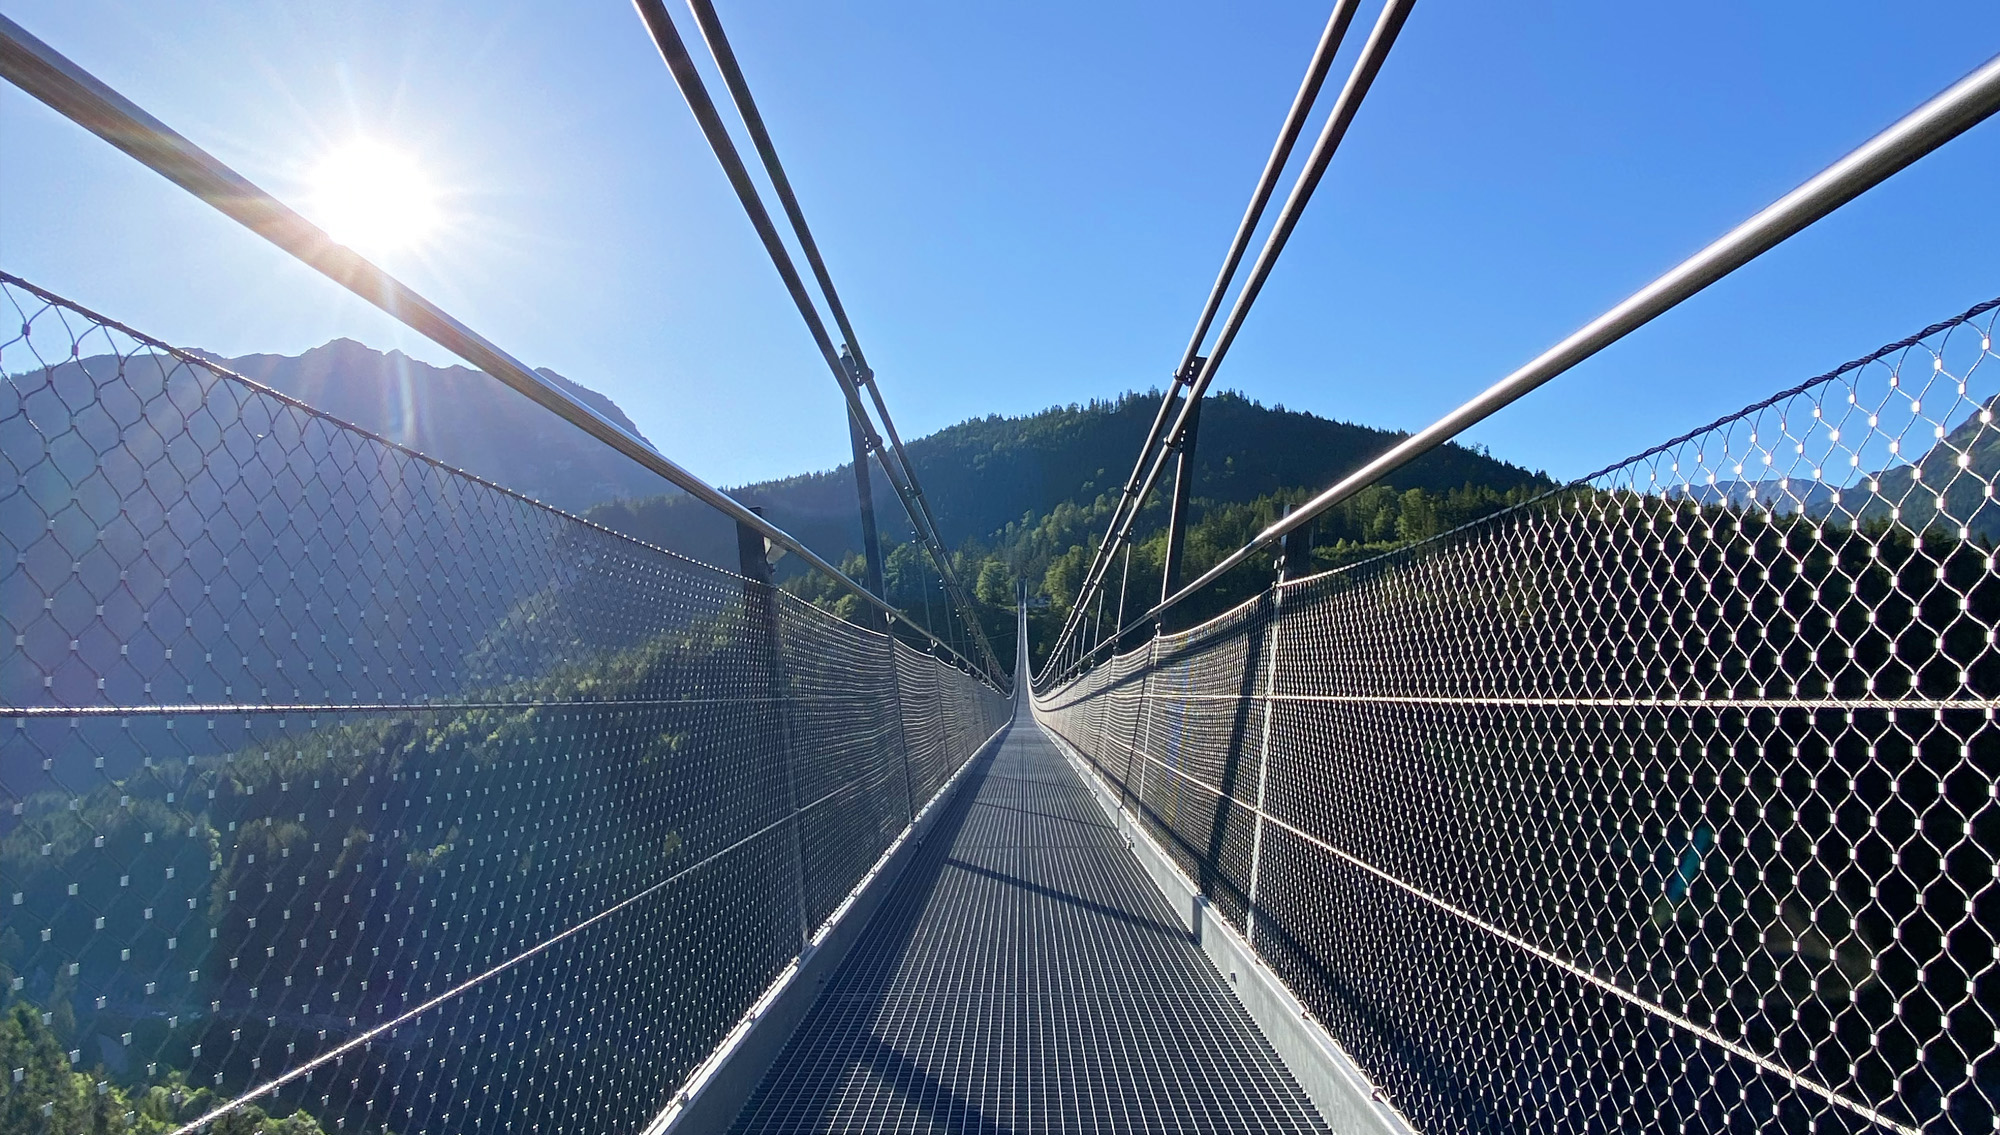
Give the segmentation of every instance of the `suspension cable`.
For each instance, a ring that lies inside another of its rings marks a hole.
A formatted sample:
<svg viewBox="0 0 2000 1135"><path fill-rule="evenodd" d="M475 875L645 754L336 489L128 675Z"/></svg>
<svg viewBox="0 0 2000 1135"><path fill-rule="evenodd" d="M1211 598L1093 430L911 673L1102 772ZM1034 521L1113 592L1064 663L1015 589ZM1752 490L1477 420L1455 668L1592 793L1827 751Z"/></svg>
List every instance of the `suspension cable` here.
<svg viewBox="0 0 2000 1135"><path fill-rule="evenodd" d="M711 0L689 0L690 9L745 125L835 323L856 365L852 377L858 387L866 388L903 477L923 513L922 520L935 533L939 528L864 353L832 280L753 95Z"/></svg>
<svg viewBox="0 0 2000 1135"><path fill-rule="evenodd" d="M1080 596L1094 589L1091 582L1109 569L1100 562L1116 554L1117 537L1128 506L1136 507L1137 492L1182 385L1192 377L1201 346L1302 131L1352 21L1360 0L1337 0L1235 234L1185 350L1142 444L1135 465L1114 504L1114 513L1086 571Z"/></svg>
<svg viewBox="0 0 2000 1135"><path fill-rule="evenodd" d="M1258 533L1251 541L1133 620L1134 627L1151 620L1216 581L1253 555L1535 389L1571 369L2000 111L2000 54L1991 59L1789 193L1728 232L1561 341L1421 431L1396 444ZM1078 665L1104 648L1102 644L1076 658Z"/></svg>
<svg viewBox="0 0 2000 1135"><path fill-rule="evenodd" d="M747 168L662 0L634 0L634 5L772 261L848 404L848 411L862 426L867 449L878 452L884 448L854 379L841 360L822 319L751 178ZM889 461L881 464L929 555L937 565L949 599L980 648L989 673L999 680L1002 670L978 620L957 581L938 533L927 521L927 509L916 500L910 484ZM795 226L804 233L804 222L777 161L774 149L767 158ZM827 295L834 295L815 246L807 235L801 241ZM769 140L758 115L753 133L768 148ZM831 299L828 305L836 310L845 333L844 312Z"/></svg>
<svg viewBox="0 0 2000 1135"><path fill-rule="evenodd" d="M1387 0L1327 118L1311 152L1198 372L1186 380L1188 388L1171 427L1158 437L1147 472L1115 532L1100 548L1093 573L1086 577L1080 599L1102 584L1114 545L1130 539L1139 514L1165 468L1167 457L1188 427L1199 404L1270 275L1409 17L1416 0ZM1079 623L1073 608L1058 639L1058 647L1075 633ZM1173 398L1163 399L1162 413Z"/></svg>
<svg viewBox="0 0 2000 1135"><path fill-rule="evenodd" d="M0 76L359 297L698 500L783 547L866 603L949 651L949 647L788 534L541 375L372 262L335 241L314 224L10 20L0 14ZM985 672L998 685L995 668Z"/></svg>

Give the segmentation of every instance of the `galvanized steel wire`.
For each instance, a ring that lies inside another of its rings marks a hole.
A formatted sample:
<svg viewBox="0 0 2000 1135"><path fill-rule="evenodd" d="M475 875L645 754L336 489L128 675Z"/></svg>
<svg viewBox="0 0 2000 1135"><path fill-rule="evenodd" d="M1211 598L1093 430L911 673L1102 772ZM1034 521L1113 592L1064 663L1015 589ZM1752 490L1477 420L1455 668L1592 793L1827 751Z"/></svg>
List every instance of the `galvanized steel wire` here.
<svg viewBox="0 0 2000 1135"><path fill-rule="evenodd" d="M883 474L899 497L918 542L928 554L960 623L994 682L1007 680L976 613L976 608L955 572L950 555L860 346L735 56L711 4L696 0L689 5L755 147L844 341L845 352L838 351L691 56L662 0L634 0L634 5L730 183L845 398L860 446L854 456L856 476L865 477L867 451L877 454ZM861 393L866 388L890 438L886 447L876 431ZM864 537L872 526L872 519L864 519ZM879 549L866 549L872 561Z"/></svg>
<svg viewBox="0 0 2000 1135"><path fill-rule="evenodd" d="M71 1074L146 1102L148 1120L192 1129L248 1102L279 1116L300 1108L328 1131L629 1131L644 1125L795 957L937 789L1009 715L1010 701L954 665L737 575L634 540L462 473L6 276L0 290L0 559L0 994L47 1048L9 1079L10 1107L68 1106L33 1094ZM135 1111L93 1129L128 1130Z"/></svg>
<svg viewBox="0 0 2000 1135"><path fill-rule="evenodd" d="M1991 1130L2000 1111L2000 600L1994 538L2000 537L2000 362L1992 348L1997 301L1542 499L1367 563L1283 583L1213 621L1120 655L1035 698L1040 718L1081 751L1223 914L1420 1130Z"/></svg>
<svg viewBox="0 0 2000 1135"><path fill-rule="evenodd" d="M1442 418L1386 450L1282 518L1133 620L1135 624L1153 620L1305 524L1573 367L1812 224L2000 110L2000 56L1995 56L1825 169ZM1126 626L1097 647L1084 648L1075 638L1092 587L1102 584L1109 536L1077 602L1039 680L1064 681L1086 658L1122 639ZM1191 389L1169 438L1188 424L1217 359L1211 357ZM1149 475L1132 498L1141 503L1165 466L1164 451L1154 457ZM1393 38L1394 11L1386 10L1376 32Z"/></svg>

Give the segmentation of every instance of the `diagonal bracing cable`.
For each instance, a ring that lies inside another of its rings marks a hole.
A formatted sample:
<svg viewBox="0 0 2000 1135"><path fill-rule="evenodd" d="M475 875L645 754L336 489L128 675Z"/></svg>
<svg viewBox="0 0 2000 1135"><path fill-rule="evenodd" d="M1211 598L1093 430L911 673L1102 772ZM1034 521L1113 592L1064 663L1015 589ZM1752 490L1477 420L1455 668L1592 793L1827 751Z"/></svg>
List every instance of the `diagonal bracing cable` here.
<svg viewBox="0 0 2000 1135"><path fill-rule="evenodd" d="M1118 536L1129 508L1136 510L1137 492L1183 385L1190 379L1201 346L1315 102L1352 21L1360 0L1337 0L1238 227L1182 357L1141 446L1135 465L1114 505L1114 513L1086 571L1079 597L1097 589L1119 544Z"/></svg>
<svg viewBox="0 0 2000 1135"><path fill-rule="evenodd" d="M839 356L822 319L751 178L747 168L662 0L634 0L634 5L729 180L847 402L849 414L862 425L866 448L879 452L884 448L861 398L858 385ZM909 481L887 460L880 463L944 581L959 618L967 623L990 675L1001 681L1002 668L951 568L949 556L932 525L926 523L927 509L916 500ZM830 296L830 282L825 279L823 263L815 268ZM791 207L796 224L803 226L794 201ZM816 244L808 257L818 262Z"/></svg>
<svg viewBox="0 0 2000 1135"><path fill-rule="evenodd" d="M944 546L940 529L850 321L737 58L711 0L687 0L692 14L744 123L814 278L855 365L849 377L868 393L889 445L873 447L891 480L900 476L921 515L912 519L921 540ZM963 601L963 588L948 560L940 564L946 587L958 593L957 599ZM894 456L898 469L888 469L887 456Z"/></svg>
<svg viewBox="0 0 2000 1135"><path fill-rule="evenodd" d="M858 387L867 391L888 442L886 450L878 444L874 449L892 480L899 475L922 515L911 518L921 540L933 541L942 549L943 537L866 357L838 294L747 81L711 0L689 0L689 7L747 129L835 323L855 364L850 376ZM963 588L948 560L940 563L946 586L957 593L956 600L964 607ZM888 469L886 456L893 455L899 469Z"/></svg>
<svg viewBox="0 0 2000 1135"><path fill-rule="evenodd" d="M1142 452L1141 463L1149 466L1124 515L1100 549L1095 571L1087 579L1049 657L1053 659L1080 626L1081 601L1102 584L1117 544L1129 540L1139 514L1164 469L1169 453L1184 431L1276 264L1395 43L1416 0L1387 0L1326 120L1312 150L1211 347L1198 372L1185 379L1189 388L1171 427L1158 437L1149 459ZM1199 347L1191 346L1182 370L1190 369ZM1221 296L1218 288L1210 297L1209 319ZM1293 116L1288 115L1286 129L1297 137ZM1266 178L1259 187L1275 177L1267 164ZM1338 6L1329 27L1343 16ZM1162 415L1172 399L1163 399ZM1240 228L1239 239L1248 240Z"/></svg>
<svg viewBox="0 0 2000 1135"><path fill-rule="evenodd" d="M1135 626L1151 620L1216 581L1255 554L1386 476L1600 352L2000 111L2000 56L1995 56L1825 169L1426 428L1402 440L1261 531L1246 544L1133 620ZM1080 662L1103 648L1101 644L1078 658ZM1042 680L1057 672L1053 666L1045 666Z"/></svg>
<svg viewBox="0 0 2000 1135"><path fill-rule="evenodd" d="M905 481L921 509L923 522L935 533L939 528L864 353L835 287L739 63L711 0L688 0L690 8L757 151L835 323L855 363L854 381L868 393L888 443L886 452L894 456Z"/></svg>
<svg viewBox="0 0 2000 1135"><path fill-rule="evenodd" d="M328 278L628 458L732 519L792 552L871 607L917 631L975 673L978 666L857 583L794 538L660 453L641 439L559 387L367 259L331 239L323 230L16 24L0 14L0 76Z"/></svg>

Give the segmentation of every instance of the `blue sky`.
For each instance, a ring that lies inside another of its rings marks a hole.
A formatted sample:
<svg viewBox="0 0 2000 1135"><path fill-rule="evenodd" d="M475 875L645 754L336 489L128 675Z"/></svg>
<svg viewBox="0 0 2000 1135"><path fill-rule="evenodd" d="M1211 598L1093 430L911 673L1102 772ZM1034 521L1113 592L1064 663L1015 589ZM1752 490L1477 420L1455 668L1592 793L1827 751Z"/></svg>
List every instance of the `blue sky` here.
<svg viewBox="0 0 2000 1135"><path fill-rule="evenodd" d="M1416 428L1493 381L1999 51L1989 1L1627 4L1423 0L1219 380L1256 398L1373 425ZM382 257L401 276L532 365L550 366L617 399L663 451L719 484L787 474L844 460L847 438L831 381L635 15L625 3L113 3L96 0L6 0L5 14L282 197L296 199L321 152L358 134L413 150L447 192L452 223L423 249ZM723 16L904 434L1159 384L1174 364L1327 11L1325 4L723 3ZM2000 125L1991 122L1471 434L1498 455L1562 475L1580 474L2000 292ZM340 335L442 361L445 356L12 88L0 89L0 265L173 342L221 351L294 353ZM1335 79L1375 15L1366 7Z"/></svg>

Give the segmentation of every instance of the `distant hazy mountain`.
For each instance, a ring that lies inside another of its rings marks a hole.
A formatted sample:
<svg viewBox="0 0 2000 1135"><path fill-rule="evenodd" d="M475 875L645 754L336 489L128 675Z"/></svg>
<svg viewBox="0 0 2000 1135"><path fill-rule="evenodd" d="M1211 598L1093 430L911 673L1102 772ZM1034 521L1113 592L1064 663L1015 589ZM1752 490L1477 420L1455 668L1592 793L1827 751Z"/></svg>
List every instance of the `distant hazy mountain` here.
<svg viewBox="0 0 2000 1135"><path fill-rule="evenodd" d="M1798 513L1821 516L1834 507L1838 486L1799 478L1774 478L1762 480L1729 480L1669 490L1669 495L1694 501L1700 504L1726 506L1737 509L1754 508L1773 510L1781 514Z"/></svg>
<svg viewBox="0 0 2000 1135"><path fill-rule="evenodd" d="M1840 485L1800 478L1724 481L1676 492L1702 504L1760 508L1847 523L1893 523L1913 531L1955 536L1962 527L1970 538L2000 541L2000 506L1989 494L1989 486L2000 482L2000 428L1993 420L2000 407L1998 396L1968 414L1915 461L1852 476Z"/></svg>
<svg viewBox="0 0 2000 1135"><path fill-rule="evenodd" d="M2000 428L1992 420L2000 404L2000 397L1995 397L1952 429L1915 463L1895 467L1878 473L1879 491L1857 509L1862 520L1886 520L1892 505L1900 510L1899 522L1914 530L1941 529L1950 534L1962 526L1973 539L2000 540L2000 508L1991 496L1991 486L2000 480Z"/></svg>
<svg viewBox="0 0 2000 1135"><path fill-rule="evenodd" d="M577 552L578 542L615 545L601 535L555 525L511 530L489 496L455 492L451 478L425 475L372 442L241 394L235 383L143 354L60 360L2 385L19 409L7 453L23 488L0 501L0 540L15 571L0 574L0 612L16 630L15 651L0 658L0 698L14 704L396 700L533 677L575 655L573 631L609 593L575 588L592 553ZM540 501L578 512L620 497L659 499L667 484L489 376L464 368L439 368L341 340L293 358L259 354L218 362L325 413ZM543 372L630 430L630 420L605 397ZM296 611L324 619L308 635L264 636ZM449 647L380 633L390 622L409 636L439 631L460 638ZM586 639L615 649L631 645L595 625ZM70 575L92 582L63 588Z"/></svg>
<svg viewBox="0 0 2000 1135"><path fill-rule="evenodd" d="M295 357L261 354L233 358L209 357L226 367L332 415L556 507L578 512L609 500L648 497L674 492L667 484L484 373L462 366L436 367L395 351L383 353L341 338ZM639 431L614 401L545 368L538 372L636 435Z"/></svg>

